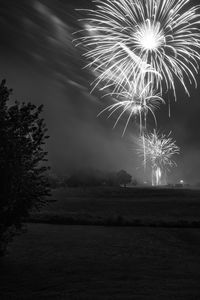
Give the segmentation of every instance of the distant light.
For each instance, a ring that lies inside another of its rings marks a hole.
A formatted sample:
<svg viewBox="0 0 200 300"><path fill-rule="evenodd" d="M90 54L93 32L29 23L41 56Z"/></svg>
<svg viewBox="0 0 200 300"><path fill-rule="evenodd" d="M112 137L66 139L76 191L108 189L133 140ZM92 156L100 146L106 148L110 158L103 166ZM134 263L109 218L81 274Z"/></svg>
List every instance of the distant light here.
<svg viewBox="0 0 200 300"><path fill-rule="evenodd" d="M184 180L180 180L180 184L184 185L182 184L184 184Z"/></svg>

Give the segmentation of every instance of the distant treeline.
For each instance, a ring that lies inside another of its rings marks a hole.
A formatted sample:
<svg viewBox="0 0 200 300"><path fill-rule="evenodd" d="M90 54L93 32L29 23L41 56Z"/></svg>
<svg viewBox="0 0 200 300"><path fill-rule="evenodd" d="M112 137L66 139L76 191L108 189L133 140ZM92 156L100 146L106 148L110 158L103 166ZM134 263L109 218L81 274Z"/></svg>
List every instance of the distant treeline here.
<svg viewBox="0 0 200 300"><path fill-rule="evenodd" d="M111 172L91 169L88 169L84 170L80 170L72 173L71 175L67 176L60 177L55 174L51 173L49 173L49 181L52 188L65 187L87 187L92 186L90 187L99 186L121 186L121 185L125 186L128 184L136 185L138 184L136 179L132 179L132 176L124 170L121 170L117 172Z"/></svg>

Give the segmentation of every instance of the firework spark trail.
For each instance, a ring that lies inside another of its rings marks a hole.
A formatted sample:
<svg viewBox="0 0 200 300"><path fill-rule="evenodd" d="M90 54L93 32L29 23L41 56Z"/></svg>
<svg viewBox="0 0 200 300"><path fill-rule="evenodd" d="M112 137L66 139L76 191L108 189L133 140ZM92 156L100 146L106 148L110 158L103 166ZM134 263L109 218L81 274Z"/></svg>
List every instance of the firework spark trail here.
<svg viewBox="0 0 200 300"><path fill-rule="evenodd" d="M83 30L84 36L78 39L77 43L82 43L86 50L85 57L92 61L87 65L97 70L104 70L96 81L96 87L102 80L108 83L113 80L109 75L116 72L116 77L120 77L119 82L124 80L123 75L120 76L118 69L122 69L128 79L131 81L134 74L140 73L143 78L141 62L152 71L145 73L146 82L153 82L154 89L162 91L163 87L167 89L172 89L176 100L176 93L174 81L176 77L180 81L188 95L189 94L186 82L197 84L194 74L198 72L198 63L200 59L200 55L198 51L200 48L200 30L198 27L200 23L200 16L197 12L198 6L188 7L190 0L120 0L116 1L106 0L107 1L96 0L96 10L86 10L88 16L84 21L88 23L86 30Z"/></svg>
<svg viewBox="0 0 200 300"><path fill-rule="evenodd" d="M149 134L145 134L139 137L138 142L139 147L137 150L139 156L143 158L144 166L148 162L150 163L152 170L152 185L158 185L160 181L163 172L169 171L172 167L176 166L176 162L172 159L172 155L179 154L180 150L179 148L170 136L171 132L167 135L157 133L154 129L154 132ZM156 182L154 182L154 177L156 178ZM144 154L144 148L145 150L145 157Z"/></svg>
<svg viewBox="0 0 200 300"><path fill-rule="evenodd" d="M131 81L137 81L139 84L144 82L147 74L154 74L161 79L162 78L161 74L151 67L151 65L141 60L141 58L135 54L125 45L119 42L115 47L121 47L122 55L129 55L129 64L130 65L126 66L127 60L126 62L125 57L120 61L117 56L113 53L112 58L104 57L104 59L108 58L105 62L94 60L86 65L85 68L91 67L97 78L91 83L92 88L91 93L98 87L102 91L108 89L112 90L114 94L119 89L124 85ZM89 58L90 51L84 55Z"/></svg>

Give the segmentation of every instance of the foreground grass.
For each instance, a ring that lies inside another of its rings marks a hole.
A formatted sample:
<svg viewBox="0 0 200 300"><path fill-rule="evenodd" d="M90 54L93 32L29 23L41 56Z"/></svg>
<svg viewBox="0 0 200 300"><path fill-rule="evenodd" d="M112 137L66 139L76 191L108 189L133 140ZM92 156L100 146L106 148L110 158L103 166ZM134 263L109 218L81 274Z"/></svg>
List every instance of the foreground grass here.
<svg viewBox="0 0 200 300"><path fill-rule="evenodd" d="M169 190L165 189L108 189L98 188L94 189L63 189L55 191L48 203L40 213L34 211L28 221L39 223L68 224L68 226L63 225L37 224L27 224L27 232L20 236L17 236L11 245L7 256L0 260L0 300L6 300L69 299L102 300L106 299L163 300L175 299L192 300L200 299L200 288L199 284L200 272L200 228L200 199L200 192L180 189Z"/></svg>
<svg viewBox="0 0 200 300"><path fill-rule="evenodd" d="M34 211L28 221L37 223L90 225L119 226L141 226L164 227L200 227L200 190L180 189L127 188L96 188L72 189L61 189L54 192L51 199L49 200L48 205L44 207L40 213Z"/></svg>
<svg viewBox="0 0 200 300"><path fill-rule="evenodd" d="M123 227L71 226L65 226L42 224L28 224L28 231L15 239L10 248L8 255L0 261L0 299L28 300L47 299L96 299L103 299L166 300L172 299L183 300L200 299L200 288L199 284L200 272L200 229L143 228Z"/></svg>

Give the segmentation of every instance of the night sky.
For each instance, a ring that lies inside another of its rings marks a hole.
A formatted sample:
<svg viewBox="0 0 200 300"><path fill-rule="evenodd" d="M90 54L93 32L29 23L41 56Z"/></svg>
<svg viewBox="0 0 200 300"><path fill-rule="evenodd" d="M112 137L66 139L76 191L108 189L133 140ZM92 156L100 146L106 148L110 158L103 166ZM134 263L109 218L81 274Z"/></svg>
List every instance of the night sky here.
<svg viewBox="0 0 200 300"><path fill-rule="evenodd" d="M110 104L109 99L101 99L99 92L90 95L90 84L92 77L87 70L82 69L85 63L81 56L81 49L76 49L72 44L73 34L80 24L76 21L81 15L74 9L90 7L91 1L73 0L5 0L0 2L1 7L0 14L0 79L6 78L8 86L14 89L13 98L22 101L30 101L36 104L44 104L44 115L49 131L50 138L47 144L47 149L49 153L49 162L54 172L63 175L69 174L74 170L90 167L100 169L114 171L125 169L135 177L142 178L143 170L135 152L136 145L134 141L138 131L138 126L133 119L129 126L126 134L122 139L123 120L115 130L112 129L115 119L106 120L106 115L97 118L97 114L106 106ZM177 102L171 101L171 118L168 117L168 105L162 106L156 114L160 131L167 133L172 130L173 136L181 150L181 154L175 157L178 167L172 170L169 181L178 181L183 178L186 182L195 183L200 181L200 79L198 75L197 81L199 85L198 89L190 86L191 98L187 96L181 87L177 85ZM166 102L172 97L169 92L163 96ZM149 119L150 127L154 121ZM192 2L198 5L198 0Z"/></svg>

